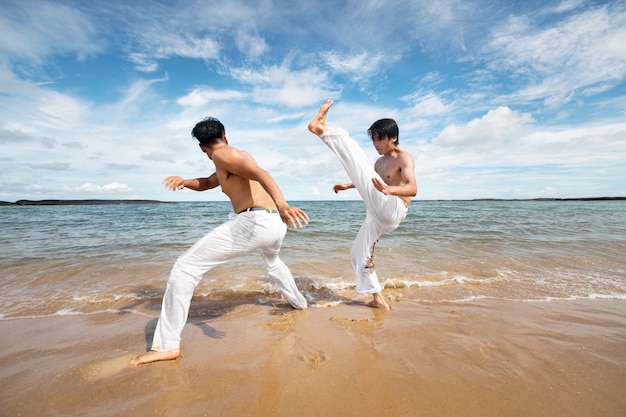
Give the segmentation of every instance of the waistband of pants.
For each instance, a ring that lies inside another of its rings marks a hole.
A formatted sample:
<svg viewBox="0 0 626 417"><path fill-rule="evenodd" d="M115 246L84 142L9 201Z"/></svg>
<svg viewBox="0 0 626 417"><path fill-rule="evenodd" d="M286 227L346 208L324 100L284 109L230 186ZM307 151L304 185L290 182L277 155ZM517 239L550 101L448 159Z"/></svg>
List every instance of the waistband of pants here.
<svg viewBox="0 0 626 417"><path fill-rule="evenodd" d="M254 206L255 207L250 207L240 211L236 214L240 214L245 212L260 211L264 211L268 213L273 214L278 213L278 210L268 209L267 208Z"/></svg>

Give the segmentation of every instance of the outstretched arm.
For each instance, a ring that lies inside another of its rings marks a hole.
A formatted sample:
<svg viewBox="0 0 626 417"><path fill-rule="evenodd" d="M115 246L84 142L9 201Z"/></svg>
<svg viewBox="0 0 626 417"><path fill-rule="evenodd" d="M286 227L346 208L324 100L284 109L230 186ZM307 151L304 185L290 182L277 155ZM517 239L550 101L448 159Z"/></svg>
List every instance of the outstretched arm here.
<svg viewBox="0 0 626 417"><path fill-rule="evenodd" d="M168 176L162 181L166 188L172 191L180 190L187 188L197 191L203 191L215 188L220 185L216 173L213 173L211 176L207 177L191 179L184 179L179 176Z"/></svg>
<svg viewBox="0 0 626 417"><path fill-rule="evenodd" d="M343 184L335 184L333 188L333 190L336 194L337 193L340 191L346 190L348 189L355 188L355 185L352 183L347 183Z"/></svg>

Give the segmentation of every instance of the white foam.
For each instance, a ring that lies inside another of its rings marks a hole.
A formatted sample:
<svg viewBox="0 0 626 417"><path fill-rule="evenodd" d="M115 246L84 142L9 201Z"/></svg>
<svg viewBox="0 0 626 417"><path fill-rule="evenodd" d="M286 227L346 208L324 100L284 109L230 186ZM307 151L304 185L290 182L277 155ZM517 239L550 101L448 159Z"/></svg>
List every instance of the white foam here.
<svg viewBox="0 0 626 417"><path fill-rule="evenodd" d="M615 293L607 294L593 294L593 293L589 295L589 299L614 299L625 300L626 298L626 294L619 294Z"/></svg>
<svg viewBox="0 0 626 417"><path fill-rule="evenodd" d="M32 315L27 315L11 317L7 317L4 315L0 315L0 321L5 321L27 319L36 319L53 317L72 316L83 316L96 315L105 313L112 314L128 313L150 318L154 316L135 310L129 309L109 309L87 312L82 312L74 310L70 308L64 308L50 314Z"/></svg>
<svg viewBox="0 0 626 417"><path fill-rule="evenodd" d="M329 301L322 303L319 304L315 303L309 304L310 309L311 308L326 308L335 307L341 304L345 304L345 302L340 300L335 300L337 301Z"/></svg>

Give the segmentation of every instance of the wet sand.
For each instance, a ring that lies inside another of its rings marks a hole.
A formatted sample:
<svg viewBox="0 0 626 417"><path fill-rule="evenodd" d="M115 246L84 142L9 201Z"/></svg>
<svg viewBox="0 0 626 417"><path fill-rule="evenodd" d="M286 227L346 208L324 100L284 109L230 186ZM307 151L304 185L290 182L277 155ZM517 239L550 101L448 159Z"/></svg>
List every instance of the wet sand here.
<svg viewBox="0 0 626 417"><path fill-rule="evenodd" d="M192 318L183 331L182 359L129 368L128 360L147 349L156 320L137 314L100 314L0 321L0 408L2 416L449 416L584 416L623 417L626 413L626 300L598 300L523 302L481 300L464 303L419 304L401 300L392 302L393 311L386 313L355 304L298 311L258 304L242 304L215 318Z"/></svg>

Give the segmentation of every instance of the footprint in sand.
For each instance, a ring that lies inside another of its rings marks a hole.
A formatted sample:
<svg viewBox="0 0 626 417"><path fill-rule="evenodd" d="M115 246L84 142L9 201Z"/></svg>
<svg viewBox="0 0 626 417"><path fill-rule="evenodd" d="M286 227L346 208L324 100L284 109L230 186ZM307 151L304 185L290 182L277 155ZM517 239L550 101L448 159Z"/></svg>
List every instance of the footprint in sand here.
<svg viewBox="0 0 626 417"><path fill-rule="evenodd" d="M303 361L309 363L313 365L320 365L325 362L329 360L329 358L327 354L321 351L315 350L309 350L301 349L299 353L298 352L298 357Z"/></svg>
<svg viewBox="0 0 626 417"><path fill-rule="evenodd" d="M299 319L303 316L303 312L300 310L296 310L291 312L282 314L279 319L274 321L263 324L263 328L264 327L271 330L280 331L290 330L294 329L295 325Z"/></svg>
<svg viewBox="0 0 626 417"><path fill-rule="evenodd" d="M129 361L137 355L134 354L126 354L119 357L101 360L90 363L82 367L81 371L81 375L85 383L91 383L105 379L117 374L126 369L129 369Z"/></svg>
<svg viewBox="0 0 626 417"><path fill-rule="evenodd" d="M333 316L329 319L333 322L347 329L352 329L356 328L358 329L367 328L372 326L373 320L369 318L353 318L339 317Z"/></svg>

